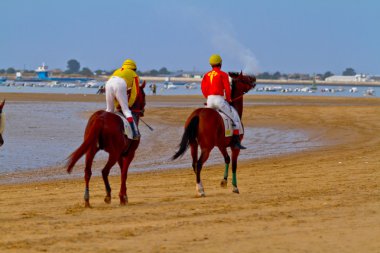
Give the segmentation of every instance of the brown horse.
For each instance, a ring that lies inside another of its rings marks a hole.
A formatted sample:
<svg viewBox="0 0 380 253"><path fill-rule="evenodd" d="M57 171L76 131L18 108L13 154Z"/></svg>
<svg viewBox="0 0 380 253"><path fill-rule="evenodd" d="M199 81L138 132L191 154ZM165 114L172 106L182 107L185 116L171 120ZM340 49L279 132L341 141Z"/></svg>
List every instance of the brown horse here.
<svg viewBox="0 0 380 253"><path fill-rule="evenodd" d="M3 100L3 101L0 105L0 147L4 144L4 140L3 139L2 134L5 128L5 114L3 112L3 108L5 104L5 100Z"/></svg>
<svg viewBox="0 0 380 253"><path fill-rule="evenodd" d="M230 157L227 151L227 147L230 147L232 152L232 177L233 193L239 193L236 176L237 164L237 159L241 149L234 148L232 141L232 137L225 137L224 121L216 110L208 108L199 108L194 111L191 114L187 119L183 136L178 150L172 158L173 160L183 155L190 144L192 160L192 166L196 176L196 183L197 195L202 197L205 196L204 190L200 176L203 165L207 160L211 151L215 146L219 149L223 156L225 161L225 169L224 178L221 182L222 187L227 187L228 169L230 162ZM249 76L237 73L228 73L232 79L232 88L231 93L232 105L238 112L240 119L242 118L243 106L243 95L253 88L255 87L256 78L253 76ZM200 147L201 153L198 160L198 144ZM243 139L243 134L241 134L239 139Z"/></svg>
<svg viewBox="0 0 380 253"><path fill-rule="evenodd" d="M99 150L103 150L109 153L108 161L102 171L102 175L106 191L106 196L104 200L107 204L111 202L111 189L108 178L111 169L118 161L121 171L121 185L119 195L121 205L128 203L127 190L126 183L129 166L139 145L140 140L132 140L127 138L124 134L124 125L122 119L116 114L101 110L94 113L90 118L86 127L84 136L84 140L80 147L69 156L66 164L68 173L71 172L76 162L86 153L84 176L86 188L85 189L84 198L86 207L90 207L89 198L89 183L92 173L91 169L93 160L96 154ZM131 109L136 121L137 126L140 117L143 117L145 105L145 94L144 92L145 82L139 87L139 91L135 102Z"/></svg>

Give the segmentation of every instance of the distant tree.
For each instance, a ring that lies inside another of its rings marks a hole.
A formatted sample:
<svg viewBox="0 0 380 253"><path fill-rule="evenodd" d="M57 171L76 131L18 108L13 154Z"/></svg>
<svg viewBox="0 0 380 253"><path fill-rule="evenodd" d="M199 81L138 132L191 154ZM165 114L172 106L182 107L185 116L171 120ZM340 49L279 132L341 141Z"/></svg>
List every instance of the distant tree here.
<svg viewBox="0 0 380 253"><path fill-rule="evenodd" d="M85 67L81 70L83 71L80 71L80 74L86 76L93 76L93 73L89 68Z"/></svg>
<svg viewBox="0 0 380 253"><path fill-rule="evenodd" d="M342 74L344 76L352 76L356 75L356 73L354 69L352 68L346 68L345 72L344 70Z"/></svg>
<svg viewBox="0 0 380 253"><path fill-rule="evenodd" d="M272 77L274 78L272 79L280 79L281 77L281 73L278 71L274 73Z"/></svg>
<svg viewBox="0 0 380 253"><path fill-rule="evenodd" d="M157 72L161 75L166 75L171 73L166 69L168 68L164 67L162 68Z"/></svg>
<svg viewBox="0 0 380 253"><path fill-rule="evenodd" d="M322 80L323 78L323 74L318 73L313 77L317 80Z"/></svg>
<svg viewBox="0 0 380 253"><path fill-rule="evenodd" d="M12 74L16 73L16 70L13 68L11 67L7 69L6 72L8 74Z"/></svg>
<svg viewBox="0 0 380 253"><path fill-rule="evenodd" d="M65 72L69 74L75 73L78 73L80 69L80 64L77 60L73 59L72 59L67 62L67 69L69 69Z"/></svg>
<svg viewBox="0 0 380 253"><path fill-rule="evenodd" d="M4 69L0 69L0 74L5 74L6 72L6 70Z"/></svg>
<svg viewBox="0 0 380 253"><path fill-rule="evenodd" d="M302 79L301 78L301 74L297 73L292 73L294 74L289 74L289 79L298 80Z"/></svg>
<svg viewBox="0 0 380 253"><path fill-rule="evenodd" d="M150 71L149 70L148 75L152 76L156 76L160 74L159 73L157 70L154 69Z"/></svg>
<svg viewBox="0 0 380 253"><path fill-rule="evenodd" d="M264 73L259 73L257 76L258 79L271 79L271 75L267 72L262 72Z"/></svg>
<svg viewBox="0 0 380 253"><path fill-rule="evenodd" d="M328 71L327 72L326 71L322 77L323 79L324 80L329 77L334 75L332 72Z"/></svg>
<svg viewBox="0 0 380 253"><path fill-rule="evenodd" d="M101 75L106 72L102 70L96 70L95 73L97 76Z"/></svg>

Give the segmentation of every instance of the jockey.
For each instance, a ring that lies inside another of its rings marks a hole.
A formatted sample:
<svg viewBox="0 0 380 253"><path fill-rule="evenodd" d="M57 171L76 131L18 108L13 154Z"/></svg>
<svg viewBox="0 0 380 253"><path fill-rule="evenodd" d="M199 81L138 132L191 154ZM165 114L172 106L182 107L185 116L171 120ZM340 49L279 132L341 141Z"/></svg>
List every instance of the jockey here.
<svg viewBox="0 0 380 253"><path fill-rule="evenodd" d="M139 78L135 71L137 70L136 63L132 60L127 58L124 62L121 68L117 69L112 75L107 82L105 86L106 100L107 107L106 111L110 112L114 112L115 108L121 108L122 113L123 113L131 127L133 135L132 138L136 140L140 138L140 134L136 124L135 123L131 112L129 108L133 105L136 99L138 91Z"/></svg>
<svg viewBox="0 0 380 253"><path fill-rule="evenodd" d="M240 120L239 116L236 110L229 104L232 102L231 97L231 91L228 74L221 70L222 63L222 59L219 55L215 54L210 57L209 62L212 68L212 70L208 72L204 75L201 83L201 87L203 95L207 98L207 103L206 107L218 109L228 116L229 118L233 120L233 139L232 137L234 147L240 149L247 149L241 145L240 140L239 132Z"/></svg>

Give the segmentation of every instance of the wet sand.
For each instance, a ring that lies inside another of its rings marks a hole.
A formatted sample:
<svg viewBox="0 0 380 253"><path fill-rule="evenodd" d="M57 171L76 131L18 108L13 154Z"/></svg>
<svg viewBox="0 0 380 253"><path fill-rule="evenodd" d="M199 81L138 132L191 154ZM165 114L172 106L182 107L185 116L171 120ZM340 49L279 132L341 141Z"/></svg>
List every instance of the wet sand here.
<svg viewBox="0 0 380 253"><path fill-rule="evenodd" d="M303 152L262 159L254 159L238 163L239 195L232 193L230 181L227 189L220 188L219 182L223 175L223 161L217 166L206 166L202 173L207 198L195 198L195 178L191 169L180 169L130 174L128 180L129 205L121 208L118 203L119 176L112 176L113 197L111 205L103 203L104 187L100 176L91 179L91 209L85 209L83 203L84 182L80 178L36 182L31 179L39 177L39 173L27 173L17 175L31 178L30 183L0 184L0 228L2 232L0 239L0 252L124 252L132 250L136 252L368 252L380 252L380 218L380 98L341 98L254 96L245 97L245 108L243 119L246 126L267 127L282 129L303 129L309 132L311 140L322 140L327 145ZM145 121L181 127L191 108L181 107L182 102L201 104L204 99L194 96L153 97L148 96ZM5 96L8 101L102 101L103 96L95 96L20 94L0 94L0 99ZM157 150L174 148L171 143L162 142ZM51 173L64 168L51 168L40 173ZM163 106L149 108L149 102L154 102ZM78 166L73 170L81 172L82 168Z"/></svg>

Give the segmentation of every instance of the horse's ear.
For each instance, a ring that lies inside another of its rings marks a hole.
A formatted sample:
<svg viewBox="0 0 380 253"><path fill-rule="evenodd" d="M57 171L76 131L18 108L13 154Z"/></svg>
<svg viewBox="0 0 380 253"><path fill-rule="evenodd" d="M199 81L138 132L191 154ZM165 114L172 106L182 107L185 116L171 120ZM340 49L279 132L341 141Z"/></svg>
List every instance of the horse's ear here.
<svg viewBox="0 0 380 253"><path fill-rule="evenodd" d="M228 72L229 76L232 78L236 78L239 74L236 72Z"/></svg>
<svg viewBox="0 0 380 253"><path fill-rule="evenodd" d="M142 84L140 85L141 89L144 89L146 85L146 81L144 80Z"/></svg>
<svg viewBox="0 0 380 253"><path fill-rule="evenodd" d="M244 75L243 74L242 70L241 69L240 76Z"/></svg>

